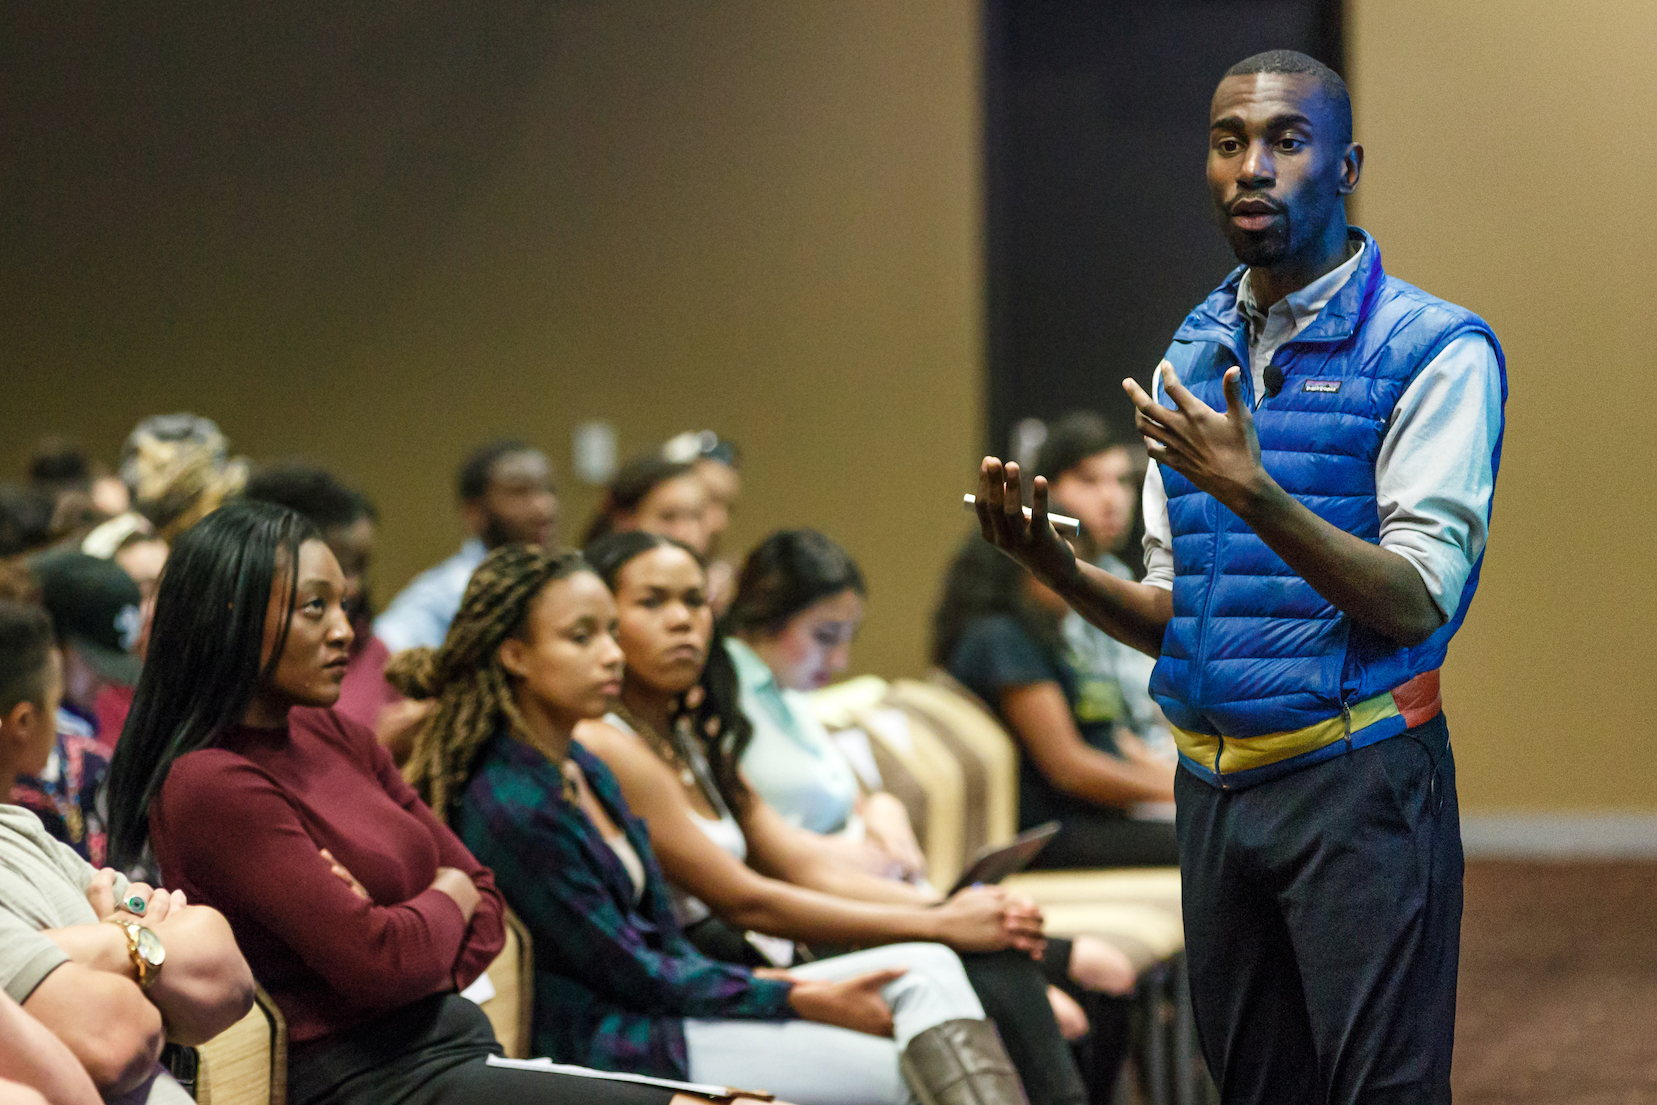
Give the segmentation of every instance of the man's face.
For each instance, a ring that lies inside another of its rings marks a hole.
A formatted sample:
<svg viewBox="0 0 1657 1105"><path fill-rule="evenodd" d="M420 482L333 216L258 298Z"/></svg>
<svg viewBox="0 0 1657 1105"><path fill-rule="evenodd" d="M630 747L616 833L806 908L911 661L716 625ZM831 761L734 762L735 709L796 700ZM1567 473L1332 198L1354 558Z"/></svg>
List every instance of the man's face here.
<svg viewBox="0 0 1657 1105"><path fill-rule="evenodd" d="M489 549L516 541L550 548L555 543L558 502L553 490L550 467L544 455L536 450L505 455L496 461L491 472L491 478L483 496L473 504L468 504L468 515L474 519L474 530Z"/></svg>
<svg viewBox="0 0 1657 1105"><path fill-rule="evenodd" d="M16 752L16 767L21 774L35 776L44 772L56 742L56 713L63 696L63 671L61 657L55 649L48 653L48 669L42 682L43 692L39 701L19 703L0 718L0 734Z"/></svg>
<svg viewBox="0 0 1657 1105"><path fill-rule="evenodd" d="M1347 140L1342 113L1312 75L1264 73L1227 77L1218 86L1212 102L1206 177L1226 236L1239 262L1265 268L1296 259L1309 249L1319 248L1333 219L1345 226L1344 196L1355 187L1362 153Z"/></svg>

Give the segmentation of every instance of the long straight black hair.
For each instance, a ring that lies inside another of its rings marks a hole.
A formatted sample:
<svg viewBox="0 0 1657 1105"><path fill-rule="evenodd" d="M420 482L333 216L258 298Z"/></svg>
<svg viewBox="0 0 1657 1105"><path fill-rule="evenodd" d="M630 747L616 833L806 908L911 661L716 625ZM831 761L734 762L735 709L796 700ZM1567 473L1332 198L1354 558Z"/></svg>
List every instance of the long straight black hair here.
<svg viewBox="0 0 1657 1105"><path fill-rule="evenodd" d="M740 774L740 761L753 737L753 725L739 707L740 687L735 667L725 647L722 634L716 624L698 686L703 690L695 707L688 707L683 695L675 707L674 723L688 717L691 731L703 747L715 784L727 806L740 813L747 810L752 796ZM584 552L587 562L614 592L622 569L636 557L657 548L670 547L684 551L700 564L702 559L690 548L676 539L641 531L606 534L588 545Z"/></svg>
<svg viewBox="0 0 1657 1105"><path fill-rule="evenodd" d="M304 541L321 537L313 525L294 511L269 503L239 501L225 505L182 533L174 544L160 582L145 661L109 774L109 852L112 864L123 869L139 861L148 838L148 813L176 758L212 745L221 732L241 720L261 683L271 675L283 651L296 595L299 550ZM260 657L273 586L284 573L287 589L279 608L279 629L268 660Z"/></svg>

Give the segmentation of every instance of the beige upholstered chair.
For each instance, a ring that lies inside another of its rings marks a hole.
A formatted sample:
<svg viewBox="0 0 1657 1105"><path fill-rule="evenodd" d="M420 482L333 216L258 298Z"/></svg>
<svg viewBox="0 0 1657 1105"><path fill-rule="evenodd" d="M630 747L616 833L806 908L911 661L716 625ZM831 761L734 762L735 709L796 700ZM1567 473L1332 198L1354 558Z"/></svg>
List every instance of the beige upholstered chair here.
<svg viewBox="0 0 1657 1105"><path fill-rule="evenodd" d="M201 1105L286 1105L286 1027L280 1011L262 988L256 988L254 1006L245 1017L198 1049L196 1096Z"/></svg>
<svg viewBox="0 0 1657 1105"><path fill-rule="evenodd" d="M530 1057L533 1005L533 959L530 932L511 910L505 912L506 941L502 951L486 970L496 993L479 1005L488 1017L507 1058L524 1059Z"/></svg>
<svg viewBox="0 0 1657 1105"><path fill-rule="evenodd" d="M964 773L951 751L930 729L896 709L878 706L852 710L853 721L868 735L873 743L884 750L920 783L926 795L924 821L914 826L926 857L928 878L936 885L948 886L957 877L965 862L966 784Z"/></svg>
<svg viewBox="0 0 1657 1105"><path fill-rule="evenodd" d="M1141 970L1183 952L1183 926L1180 908L1180 884L1178 868L1140 869L1045 871L1011 876L1005 885L1031 897L1042 907L1049 932L1057 936L1096 935L1122 948ZM988 763L1001 782L999 800L1010 811L1008 830L1017 827L1017 744L985 706L946 674L934 671L925 683L902 679L893 683L885 701L919 711L950 729Z"/></svg>
<svg viewBox="0 0 1657 1105"><path fill-rule="evenodd" d="M934 727L946 732L962 751L977 760L985 780L984 837L982 844L999 845L1011 840L1018 830L1018 750L996 718L947 675L939 671L931 682L900 679L891 685L886 702L927 719Z"/></svg>
<svg viewBox="0 0 1657 1105"><path fill-rule="evenodd" d="M1059 903L1076 903L1088 901L1134 902L1157 906L1177 915L1181 907L1181 885L1178 867L1070 871L1036 871L1011 876L1005 884L1046 902Z"/></svg>
<svg viewBox="0 0 1657 1105"><path fill-rule="evenodd" d="M286 1105L286 1027L279 1009L262 989L256 989L255 1006L243 1019L200 1047L195 1099L202 1105ZM512 912L505 912L506 943L487 971L495 990L494 996L481 1004L508 1058L527 1058L530 1047L533 987L531 942L528 931Z"/></svg>

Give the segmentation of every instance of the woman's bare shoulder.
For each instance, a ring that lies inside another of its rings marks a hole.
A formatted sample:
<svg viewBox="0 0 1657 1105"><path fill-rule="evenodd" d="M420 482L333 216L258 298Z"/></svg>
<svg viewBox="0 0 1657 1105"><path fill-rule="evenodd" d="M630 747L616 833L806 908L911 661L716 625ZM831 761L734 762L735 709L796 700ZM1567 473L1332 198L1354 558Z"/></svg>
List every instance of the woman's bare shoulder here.
<svg viewBox="0 0 1657 1105"><path fill-rule="evenodd" d="M646 795L658 801L668 799L676 806L684 803L682 788L672 769L657 756L640 736L601 720L579 722L573 736L590 752L601 760L621 784L630 804L637 806Z"/></svg>

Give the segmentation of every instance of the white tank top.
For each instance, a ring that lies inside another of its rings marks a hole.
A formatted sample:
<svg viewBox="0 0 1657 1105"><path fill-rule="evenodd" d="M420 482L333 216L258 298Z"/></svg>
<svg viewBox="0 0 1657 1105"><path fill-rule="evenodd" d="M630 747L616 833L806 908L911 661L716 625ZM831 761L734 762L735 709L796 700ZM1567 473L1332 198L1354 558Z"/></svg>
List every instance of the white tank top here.
<svg viewBox="0 0 1657 1105"><path fill-rule="evenodd" d="M682 746L690 762L689 769L699 789L719 814L717 818L706 817L692 807L688 812L693 823L706 834L715 845L742 863L746 860L746 840L740 825L723 800L711 777L711 772L699 749L684 741ZM711 910L700 900L691 895L669 880L676 915L683 927L698 923L711 915ZM638 736L637 731L616 713L608 713L603 721L627 733Z"/></svg>
<svg viewBox="0 0 1657 1105"><path fill-rule="evenodd" d="M625 835L619 835L614 837L605 837L605 842L615 854L627 873L634 887L633 902L637 906L642 899L645 887L645 871L639 855Z"/></svg>

